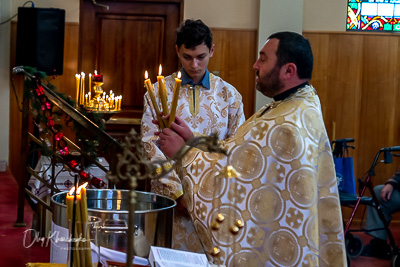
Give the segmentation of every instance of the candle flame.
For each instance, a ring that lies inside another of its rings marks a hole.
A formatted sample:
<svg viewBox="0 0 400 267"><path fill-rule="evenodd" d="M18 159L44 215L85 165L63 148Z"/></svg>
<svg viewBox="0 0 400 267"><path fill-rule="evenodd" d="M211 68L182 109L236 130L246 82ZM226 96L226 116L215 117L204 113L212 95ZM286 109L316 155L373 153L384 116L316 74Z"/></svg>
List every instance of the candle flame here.
<svg viewBox="0 0 400 267"><path fill-rule="evenodd" d="M73 196L75 189L75 187L72 187L68 194L71 196Z"/></svg>
<svg viewBox="0 0 400 267"><path fill-rule="evenodd" d="M93 76L91 75L93 74L89 73L89 77Z"/></svg>
<svg viewBox="0 0 400 267"><path fill-rule="evenodd" d="M177 78L180 79L181 77L181 73L182 72L178 71Z"/></svg>
<svg viewBox="0 0 400 267"><path fill-rule="evenodd" d="M79 76L81 75L77 74L74 76L79 79L81 77Z"/></svg>
<svg viewBox="0 0 400 267"><path fill-rule="evenodd" d="M88 182L85 183L78 187L77 192L77 194L81 194L80 193L82 189L82 188L86 188L88 184Z"/></svg>
<svg viewBox="0 0 400 267"><path fill-rule="evenodd" d="M162 72L162 67L160 63L159 70L159 74L158 72L159 76L161 76Z"/></svg>
<svg viewBox="0 0 400 267"><path fill-rule="evenodd" d="M148 77L148 73L146 69L145 74L145 78L147 81Z"/></svg>
<svg viewBox="0 0 400 267"><path fill-rule="evenodd" d="M97 75L97 70L95 70L94 73L94 75Z"/></svg>

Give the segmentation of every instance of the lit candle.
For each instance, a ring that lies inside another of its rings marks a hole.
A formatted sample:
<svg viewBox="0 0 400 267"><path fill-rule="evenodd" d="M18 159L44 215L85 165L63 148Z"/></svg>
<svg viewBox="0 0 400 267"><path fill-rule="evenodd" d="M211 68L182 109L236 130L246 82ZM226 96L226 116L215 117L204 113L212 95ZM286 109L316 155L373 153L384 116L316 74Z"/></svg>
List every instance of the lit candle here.
<svg viewBox="0 0 400 267"><path fill-rule="evenodd" d="M80 81L80 75L78 74L75 75L76 79L76 100L78 106L79 104L79 97Z"/></svg>
<svg viewBox="0 0 400 267"><path fill-rule="evenodd" d="M149 78L148 77L148 73L146 69L145 74L145 86L149 95L153 106L159 123L160 128L162 129L165 127L164 122L161 116L160 115L160 111L158 106L156 100L154 93L154 89L152 84Z"/></svg>
<svg viewBox="0 0 400 267"><path fill-rule="evenodd" d="M119 101L118 110L121 110L122 96L121 94L119 97Z"/></svg>
<svg viewBox="0 0 400 267"><path fill-rule="evenodd" d="M92 266L91 250L90 245L90 234L86 225L88 222L87 198L86 191L86 187L88 184L87 182L79 186L77 190L77 194L80 195L80 205L82 224L85 227L83 232L84 234L83 238L87 239L86 240L83 245L85 252L84 256L85 255L84 259L86 262L86 264L82 263L83 266Z"/></svg>
<svg viewBox="0 0 400 267"><path fill-rule="evenodd" d="M160 63L159 70L159 74L157 77L158 85L159 97L161 102L162 108L162 112L164 116L168 115L169 111L168 112L167 97L167 92L164 76L161 75L162 71L162 67Z"/></svg>
<svg viewBox="0 0 400 267"><path fill-rule="evenodd" d="M115 109L115 106L113 106L114 104L114 95L111 95L111 101L110 106L114 108L112 109Z"/></svg>
<svg viewBox="0 0 400 267"><path fill-rule="evenodd" d="M93 82L103 82L103 76L99 74L97 74L97 70L95 70L94 73Z"/></svg>
<svg viewBox="0 0 400 267"><path fill-rule="evenodd" d="M175 79L175 83L173 97L171 105L171 110L169 118L168 127L169 129L171 126L172 122L174 122L175 118L177 105L181 83L181 72L179 71L176 78Z"/></svg>
<svg viewBox="0 0 400 267"><path fill-rule="evenodd" d="M68 226L69 226L70 235L72 235L71 233L72 229L73 213L73 209L74 197L75 187L72 187L70 191L68 192L66 196L67 216L67 220L70 222ZM79 251L75 249L73 252L74 255L73 260L74 266L78 266L80 262ZM79 238L77 229L75 226L75 229L74 234L75 238ZM77 213L77 208L76 211Z"/></svg>
<svg viewBox="0 0 400 267"><path fill-rule="evenodd" d="M67 218L68 220L72 220L73 208L73 204L74 196L73 194L75 190L75 187L73 187L66 196L67 213Z"/></svg>
<svg viewBox="0 0 400 267"><path fill-rule="evenodd" d="M85 87L85 73L83 72L81 72L81 89L80 100L80 104L83 105L84 103Z"/></svg>
<svg viewBox="0 0 400 267"><path fill-rule="evenodd" d="M88 94L86 94L85 97L85 106L89 105L88 104Z"/></svg>
<svg viewBox="0 0 400 267"><path fill-rule="evenodd" d="M67 211L67 218L72 222L74 221L73 218L73 212L75 193L76 195L75 216L75 236L78 240L83 238L82 233L83 233L82 228L81 204L81 196L80 191L76 190L76 193L75 191L75 187L74 187L68 192L66 197ZM80 242L76 242L75 244L76 248L74 251L74 262L79 263L83 262L81 261L85 259L84 253L80 248L83 244ZM72 223L70 230L69 228L70 232L72 228Z"/></svg>
<svg viewBox="0 0 400 267"><path fill-rule="evenodd" d="M92 75L93 74L89 73L89 87L88 91L90 92L88 92L90 97L90 93L92 88L91 82L92 84L91 79Z"/></svg>

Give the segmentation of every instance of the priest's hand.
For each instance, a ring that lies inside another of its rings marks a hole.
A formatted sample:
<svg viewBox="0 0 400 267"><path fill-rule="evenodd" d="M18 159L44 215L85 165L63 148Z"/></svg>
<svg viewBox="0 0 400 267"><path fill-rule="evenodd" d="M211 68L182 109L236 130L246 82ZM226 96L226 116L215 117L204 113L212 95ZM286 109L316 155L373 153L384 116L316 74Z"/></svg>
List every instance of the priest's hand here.
<svg viewBox="0 0 400 267"><path fill-rule="evenodd" d="M180 149L182 147L185 145L185 141L178 133L173 130L169 128L164 128L162 132L158 133L159 139L160 148L164 155L168 157L169 158L174 158L177 153Z"/></svg>

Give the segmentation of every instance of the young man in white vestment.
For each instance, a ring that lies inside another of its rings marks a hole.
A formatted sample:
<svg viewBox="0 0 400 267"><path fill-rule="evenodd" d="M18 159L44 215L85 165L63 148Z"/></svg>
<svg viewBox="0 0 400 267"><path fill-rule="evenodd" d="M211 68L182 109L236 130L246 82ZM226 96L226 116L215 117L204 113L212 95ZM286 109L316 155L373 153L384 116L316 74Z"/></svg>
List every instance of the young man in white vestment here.
<svg viewBox="0 0 400 267"><path fill-rule="evenodd" d="M228 151L227 157L193 148L185 156L182 163L184 196L188 210L205 251L211 262L228 266L346 266L346 255L342 225L342 218L332 154L322 115L320 102L315 89L309 83L312 74L313 56L309 41L299 34L291 32L279 32L270 36L261 50L258 58L253 67L256 72L257 90L274 100L258 111L239 128L236 135L221 141L221 146ZM177 117L171 128L159 132L161 150L172 159L177 152L193 135L182 119ZM229 171L228 166L232 166L239 175Z"/></svg>
<svg viewBox="0 0 400 267"><path fill-rule="evenodd" d="M178 102L175 114L185 121L190 129L198 135L208 135L216 131L220 139L225 139L234 135L239 127L245 120L241 95L234 87L219 77L209 72L207 68L210 59L213 55L215 46L212 42L212 34L208 26L200 20L189 20L183 22L177 30L177 37L175 49L182 67L180 71L182 75L182 84L179 94ZM151 181L151 191L173 198L178 201L178 206L175 210L174 218L172 248L197 252L203 251L191 221L185 209L179 209L183 193L180 179L174 171L165 177ZM152 120L156 119L156 115L147 92L145 98L144 113L142 118L141 129L142 140L149 159L154 160L166 159L164 155L159 148L158 139L153 133L159 129L157 125L153 124ZM175 80L177 72L165 78L168 97L168 106L170 111L174 90ZM155 95L158 96L158 83L155 83ZM160 104L159 109L163 110Z"/></svg>

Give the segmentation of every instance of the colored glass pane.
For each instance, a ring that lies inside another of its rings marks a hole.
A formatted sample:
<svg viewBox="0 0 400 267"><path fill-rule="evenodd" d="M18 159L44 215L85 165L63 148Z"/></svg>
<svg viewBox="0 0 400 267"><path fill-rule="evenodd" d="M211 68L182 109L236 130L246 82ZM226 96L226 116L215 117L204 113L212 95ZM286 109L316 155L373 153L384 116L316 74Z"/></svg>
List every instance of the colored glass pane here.
<svg viewBox="0 0 400 267"><path fill-rule="evenodd" d="M395 32L400 32L400 0L348 0L348 9L346 23L346 29L350 31L372 31Z"/></svg>

